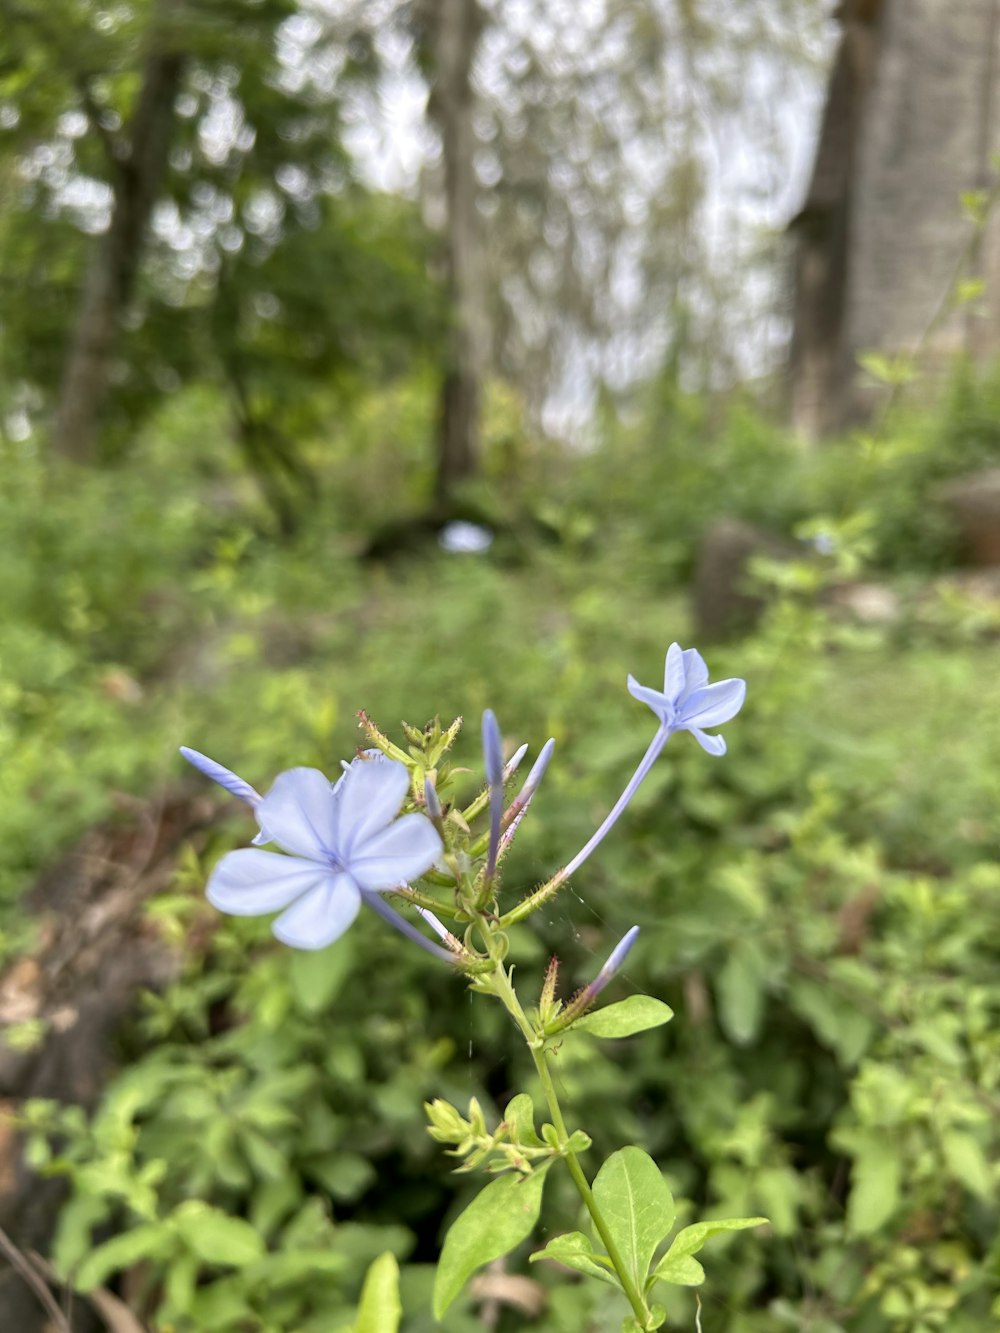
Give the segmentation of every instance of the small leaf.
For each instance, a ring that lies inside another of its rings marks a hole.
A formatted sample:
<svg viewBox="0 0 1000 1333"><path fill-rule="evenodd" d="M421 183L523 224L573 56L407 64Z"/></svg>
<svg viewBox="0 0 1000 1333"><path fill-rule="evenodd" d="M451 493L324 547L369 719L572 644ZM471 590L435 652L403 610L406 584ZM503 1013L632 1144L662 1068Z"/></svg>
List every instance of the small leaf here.
<svg viewBox="0 0 1000 1333"><path fill-rule="evenodd" d="M673 1016L673 1011L661 1001L647 995L635 995L583 1016L572 1024L572 1031L587 1031L591 1035L604 1038L622 1038L667 1023Z"/></svg>
<svg viewBox="0 0 1000 1333"><path fill-rule="evenodd" d="M86 1291L103 1284L112 1274L130 1268L142 1260L163 1257L172 1249L172 1238L168 1228L161 1223L148 1223L110 1239L93 1250L80 1266L75 1276L75 1283L79 1290Z"/></svg>
<svg viewBox="0 0 1000 1333"><path fill-rule="evenodd" d="M290 962L290 978L292 990L301 1009L308 1015L315 1015L325 1010L339 992L349 975L356 955L348 948L326 948L318 951L293 950Z"/></svg>
<svg viewBox="0 0 1000 1333"><path fill-rule="evenodd" d="M641 1149L631 1146L617 1151L604 1163L593 1184L593 1192L607 1225L619 1247L622 1259L636 1287L642 1290L655 1249L673 1226L675 1210L671 1194L656 1163Z"/></svg>
<svg viewBox="0 0 1000 1333"><path fill-rule="evenodd" d="M719 1004L719 1019L728 1038L738 1045L747 1045L757 1037L763 1019L766 983L770 969L762 954L752 945L737 941L729 954L716 980Z"/></svg>
<svg viewBox="0 0 1000 1333"><path fill-rule="evenodd" d="M992 1170L978 1141L970 1134L959 1131L951 1131L942 1136L941 1145L949 1174L973 1194L985 1200L993 1196Z"/></svg>
<svg viewBox="0 0 1000 1333"><path fill-rule="evenodd" d="M693 1255L698 1252L709 1239L718 1234L735 1231L766 1224L769 1219L760 1216L748 1218L721 1219L697 1223L683 1228L675 1237L664 1259Z"/></svg>
<svg viewBox="0 0 1000 1333"><path fill-rule="evenodd" d="M673 1256L668 1255L663 1258L652 1276L654 1281L663 1281L674 1285L687 1286L697 1286L703 1283L706 1275L702 1265L690 1255Z"/></svg>
<svg viewBox="0 0 1000 1333"><path fill-rule="evenodd" d="M171 1220L178 1234L190 1250L206 1264L242 1267L260 1258L265 1253L265 1245L259 1233L245 1220L229 1216L220 1210L195 1200L183 1203L175 1210Z"/></svg>
<svg viewBox="0 0 1000 1333"><path fill-rule="evenodd" d="M873 1146L859 1153L855 1158L852 1173L852 1185L847 1208L847 1224L849 1233L853 1236L869 1235L879 1230L895 1211L899 1203L901 1174L901 1163L888 1141L880 1147Z"/></svg>
<svg viewBox="0 0 1000 1333"><path fill-rule="evenodd" d="M510 1251L530 1234L537 1220L546 1171L542 1168L527 1176L513 1175L504 1176L488 1184L456 1219L446 1235L435 1279L433 1306L435 1318L440 1319L459 1293L470 1275L479 1268Z"/></svg>
<svg viewBox="0 0 1000 1333"><path fill-rule="evenodd" d="M351 1333L397 1333L402 1311L399 1293L399 1269L397 1261L391 1251L387 1251L374 1260L367 1272L362 1289L356 1320Z"/></svg>
<svg viewBox="0 0 1000 1333"><path fill-rule="evenodd" d="M504 1121L510 1125L512 1132L512 1141L522 1146L538 1147L542 1145L542 1141L534 1127L534 1108L532 1099L526 1092L516 1095L507 1105L504 1114Z"/></svg>
<svg viewBox="0 0 1000 1333"><path fill-rule="evenodd" d="M550 1259L619 1288L620 1284L616 1274L609 1268L610 1260L605 1256L595 1253L588 1238L580 1231L554 1237L543 1249L532 1254L529 1259L532 1263L542 1259Z"/></svg>

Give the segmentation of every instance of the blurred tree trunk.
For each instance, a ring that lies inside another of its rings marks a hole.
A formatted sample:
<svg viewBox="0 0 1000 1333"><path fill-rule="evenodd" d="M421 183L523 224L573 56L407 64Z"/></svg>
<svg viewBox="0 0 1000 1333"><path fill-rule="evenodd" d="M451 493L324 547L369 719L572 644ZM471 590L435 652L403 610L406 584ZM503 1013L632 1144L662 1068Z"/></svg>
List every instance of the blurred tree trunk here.
<svg viewBox="0 0 1000 1333"><path fill-rule="evenodd" d="M475 473L479 463L481 386L489 349L489 319L482 225L477 207L475 156L473 60L485 19L476 0L426 0L423 12L429 29L429 46L434 72L429 113L439 130L442 140L445 249L451 313L449 354L441 389L434 498L441 504L450 497L456 484Z"/></svg>
<svg viewBox="0 0 1000 1333"><path fill-rule="evenodd" d="M925 376L960 351L987 358L1000 350L1000 222L990 217L980 230L963 214L962 195L995 186L990 156L999 143L1000 103L997 86L1000 0L848 0L842 7L843 36L831 74L822 128L806 204L793 225L797 238L795 325L790 363L792 421L804 435L816 437L866 419L885 393L867 384L857 365L858 354L872 350L890 358L919 352ZM987 303L974 315L951 299L958 278L981 277L987 280Z"/></svg>
<svg viewBox="0 0 1000 1333"><path fill-rule="evenodd" d="M121 318L133 293L151 213L166 170L174 120L174 104L180 85L185 57L173 47L175 33L170 17L177 0L159 0L151 24L149 43L133 114L126 131L120 136L103 135L112 162L113 200L109 227L99 240L93 262L89 268L61 382L52 443L53 452L83 464L94 460L100 415L108 390L112 355Z"/></svg>

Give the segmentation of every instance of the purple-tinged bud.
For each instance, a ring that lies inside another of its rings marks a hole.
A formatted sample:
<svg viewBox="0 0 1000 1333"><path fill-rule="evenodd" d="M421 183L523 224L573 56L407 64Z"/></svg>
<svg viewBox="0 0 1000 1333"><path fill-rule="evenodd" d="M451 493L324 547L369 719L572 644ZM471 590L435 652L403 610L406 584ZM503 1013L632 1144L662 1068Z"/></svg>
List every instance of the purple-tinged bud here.
<svg viewBox="0 0 1000 1333"><path fill-rule="evenodd" d="M489 786L490 834L485 875L488 882L495 873L499 848L502 815L504 771L501 733L493 710L488 709L483 713L482 726L482 738L485 768Z"/></svg>
<svg viewBox="0 0 1000 1333"><path fill-rule="evenodd" d="M503 769L502 738L496 717L492 710L488 709L483 713L482 726L482 740L487 780L492 786L503 782Z"/></svg>
<svg viewBox="0 0 1000 1333"><path fill-rule="evenodd" d="M424 789L425 804L428 816L433 820L440 820L443 815L443 810L434 784L429 777L425 776Z"/></svg>
<svg viewBox="0 0 1000 1333"><path fill-rule="evenodd" d="M501 843L501 853L506 851L516 832L518 826L532 800L551 759L555 743L554 738L550 738L543 747L531 769L525 782L517 797L513 800L503 816L503 835Z"/></svg>
<svg viewBox="0 0 1000 1333"><path fill-rule="evenodd" d="M603 990L620 969L632 948L639 933L639 926L633 926L624 935L609 957L588 989L593 997Z"/></svg>
<svg viewBox="0 0 1000 1333"><path fill-rule="evenodd" d="M179 752L185 760L206 776L232 794L255 809L262 799L259 793L248 783L220 764L201 753L183 745Z"/></svg>
<svg viewBox="0 0 1000 1333"><path fill-rule="evenodd" d="M560 1018L560 1027L565 1027L587 1010L620 969L632 947L639 933L639 926L633 926L624 935L594 979L570 1001Z"/></svg>
<svg viewBox="0 0 1000 1333"><path fill-rule="evenodd" d="M528 793L528 800L540 783L546 771L554 751L555 739L551 737L544 745L530 771L524 785L521 795Z"/></svg>

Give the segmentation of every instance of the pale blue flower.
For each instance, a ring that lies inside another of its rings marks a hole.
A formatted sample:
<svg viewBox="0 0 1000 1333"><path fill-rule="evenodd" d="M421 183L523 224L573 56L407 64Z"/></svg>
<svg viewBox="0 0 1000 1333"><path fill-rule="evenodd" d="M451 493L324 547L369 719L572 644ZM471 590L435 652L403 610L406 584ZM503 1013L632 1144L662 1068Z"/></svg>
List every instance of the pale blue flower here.
<svg viewBox="0 0 1000 1333"><path fill-rule="evenodd" d="M188 751L184 757L253 806L264 837L278 844L288 856L254 847L228 853L215 867L206 890L209 901L221 911L238 916L281 912L271 929L277 938L293 947L318 950L334 942L353 922L363 901L428 950L452 960L453 955L428 942L378 896L428 871L442 851L441 839L428 818L416 812L396 818L407 793L409 778L405 765L382 757L353 760L335 786L317 769L299 768L282 773L262 799L249 785L196 752Z"/></svg>
<svg viewBox="0 0 1000 1333"><path fill-rule="evenodd" d="M695 649L683 650L674 642L666 654L663 692L641 685L632 676L628 675L628 689L633 696L650 707L669 733L687 729L708 753L718 756L726 754L725 738L705 734L704 728L718 726L732 719L742 707L746 691L745 681L734 678L709 685L709 672L703 658Z"/></svg>
<svg viewBox="0 0 1000 1333"><path fill-rule="evenodd" d="M666 653L664 689L660 691L639 684L632 676L628 675L628 689L633 696L648 705L659 719L660 725L631 779L607 817L581 850L549 883L560 883L573 874L593 852L616 822L649 772L670 736L677 731L688 730L708 753L718 756L727 752L723 737L709 735L702 729L720 725L734 717L744 702L746 687L744 680L733 678L710 685L708 669L701 655L695 649L683 650L674 642Z"/></svg>

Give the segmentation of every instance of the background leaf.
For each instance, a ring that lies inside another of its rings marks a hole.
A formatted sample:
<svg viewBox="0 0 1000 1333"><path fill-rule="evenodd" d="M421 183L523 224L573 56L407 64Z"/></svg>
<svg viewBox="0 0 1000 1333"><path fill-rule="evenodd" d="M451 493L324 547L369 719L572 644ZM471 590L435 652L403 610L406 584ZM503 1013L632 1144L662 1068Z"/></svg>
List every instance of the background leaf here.
<svg viewBox="0 0 1000 1333"><path fill-rule="evenodd" d="M397 1333L402 1311L399 1293L399 1268L395 1256L390 1252L385 1252L373 1261L367 1272L363 1286L353 1333Z"/></svg>

